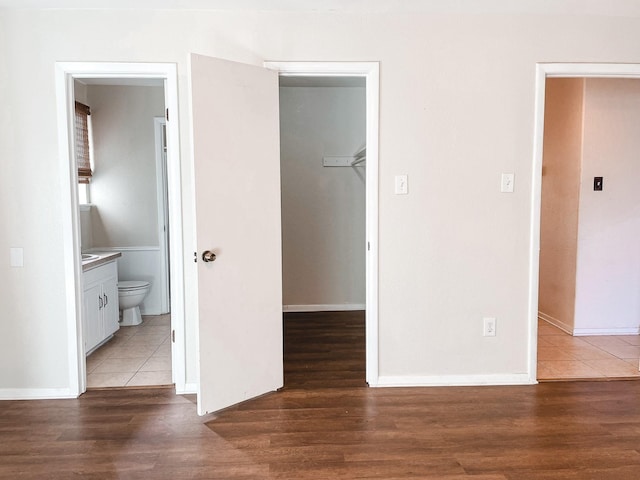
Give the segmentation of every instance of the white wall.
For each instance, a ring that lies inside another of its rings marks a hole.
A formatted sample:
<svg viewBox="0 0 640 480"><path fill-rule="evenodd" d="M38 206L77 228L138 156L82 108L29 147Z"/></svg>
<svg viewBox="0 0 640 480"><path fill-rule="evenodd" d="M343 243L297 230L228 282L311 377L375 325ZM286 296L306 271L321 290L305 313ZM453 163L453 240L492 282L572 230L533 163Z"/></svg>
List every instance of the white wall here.
<svg viewBox="0 0 640 480"><path fill-rule="evenodd" d="M585 80L581 78L554 78L546 80L544 131L544 145L542 178L539 287L539 316L571 334L574 329L578 224L579 220L580 176L582 161L582 148L584 89Z"/></svg>
<svg viewBox="0 0 640 480"><path fill-rule="evenodd" d="M158 246L158 216L154 126L154 117L162 117L164 113L164 87L118 86L88 85L87 90L87 100L91 110L94 150L94 171L91 183L92 223L93 247L123 247Z"/></svg>
<svg viewBox="0 0 640 480"><path fill-rule="evenodd" d="M280 87L281 168L283 252L283 305L295 308L314 306L330 308L337 305L354 308L365 304L365 172L363 167L323 167L323 156L351 156L365 144L365 89L361 87Z"/></svg>
<svg viewBox="0 0 640 480"><path fill-rule="evenodd" d="M610 79L587 79L585 95L583 162L581 180L580 211L576 289L576 305L575 334L638 333L640 325L640 191L637 186L640 175L638 124L640 126L640 80ZM593 179L596 175L604 177L604 191L593 191Z"/></svg>
<svg viewBox="0 0 640 480"><path fill-rule="evenodd" d="M0 231L0 296L4 329L0 341L0 385L4 392L57 392L68 387L67 332L63 252L63 198L57 133L54 65L56 61L176 62L179 74L187 335L187 382L195 382L196 268L190 258L194 245L188 73L188 54L194 52L259 65L265 60L380 61L381 70L380 110L379 367L381 375L401 381L431 382L435 379L456 382L528 377L529 310L528 303L535 76L535 62L613 62L640 63L640 20L635 4L628 2L591 10L572 2L502 2L479 0L472 5L433 0L414 13L408 5L403 13L271 11L71 10L20 10L0 12L0 88L4 102L0 114L0 215L4 226ZM401 172L409 175L409 196L393 196L393 176ZM498 337L482 338L482 316L498 317ZM516 173L515 193L499 193L500 172ZM9 247L24 247L25 268L9 267Z"/></svg>

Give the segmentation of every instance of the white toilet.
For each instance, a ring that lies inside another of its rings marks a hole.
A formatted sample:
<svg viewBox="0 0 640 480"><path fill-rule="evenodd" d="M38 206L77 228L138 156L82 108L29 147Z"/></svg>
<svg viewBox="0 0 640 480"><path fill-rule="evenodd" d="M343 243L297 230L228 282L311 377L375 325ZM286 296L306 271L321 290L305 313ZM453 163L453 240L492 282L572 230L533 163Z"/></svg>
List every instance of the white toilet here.
<svg viewBox="0 0 640 480"><path fill-rule="evenodd" d="M133 326L141 324L142 320L139 306L149 292L151 286L149 282L145 281L118 281L118 287L119 307L122 311L122 318L120 322L120 326Z"/></svg>

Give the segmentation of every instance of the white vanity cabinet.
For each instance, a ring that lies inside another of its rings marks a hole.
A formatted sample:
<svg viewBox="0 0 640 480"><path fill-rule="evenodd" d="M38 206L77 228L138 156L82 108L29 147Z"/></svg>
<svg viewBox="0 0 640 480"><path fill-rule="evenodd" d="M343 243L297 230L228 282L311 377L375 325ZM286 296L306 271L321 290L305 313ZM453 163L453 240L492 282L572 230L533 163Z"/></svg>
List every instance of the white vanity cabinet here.
<svg viewBox="0 0 640 480"><path fill-rule="evenodd" d="M119 328L119 317L116 260L83 271L84 340L85 344L85 352L89 353L113 335Z"/></svg>

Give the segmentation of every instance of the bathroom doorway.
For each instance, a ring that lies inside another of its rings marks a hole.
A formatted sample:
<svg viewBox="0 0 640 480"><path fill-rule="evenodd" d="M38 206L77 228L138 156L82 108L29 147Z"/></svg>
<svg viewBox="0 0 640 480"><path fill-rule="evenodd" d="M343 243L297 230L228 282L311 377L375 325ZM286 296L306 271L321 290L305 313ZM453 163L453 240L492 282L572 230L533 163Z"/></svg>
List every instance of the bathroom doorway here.
<svg viewBox="0 0 640 480"><path fill-rule="evenodd" d="M70 240L71 260L68 264L75 288L73 328L77 350L77 369L71 368L70 376L77 374L78 395L87 388L174 384L178 393L185 393L184 342L184 335L182 259L180 190L177 118L171 122L164 120L170 111L177 112L177 85L175 64L107 64L60 63L59 68L64 75L64 105L58 104L68 130L64 134L70 145L65 152L70 160ZM112 337L106 338L85 357L85 314L82 308L82 263L75 260L81 253L111 252L119 254L118 280L145 280L152 285L141 306L143 324L134 326L121 326ZM69 113L75 101L90 105L95 169L83 205L79 201L75 159L73 155L74 121Z"/></svg>
<svg viewBox="0 0 640 480"><path fill-rule="evenodd" d="M82 252L91 254L120 253L116 260L118 285L133 281L148 284L149 288L139 307L142 323L136 326L122 320L122 309L119 328L111 337L106 331L96 347L87 345L87 388L172 385L170 340L171 322L169 303L169 264L167 235L169 231L166 176L165 94L163 79L83 78L74 81L74 100L87 106L88 112L92 174L89 182L78 185L85 190L85 203L81 203L80 228ZM84 324L90 331L92 318Z"/></svg>

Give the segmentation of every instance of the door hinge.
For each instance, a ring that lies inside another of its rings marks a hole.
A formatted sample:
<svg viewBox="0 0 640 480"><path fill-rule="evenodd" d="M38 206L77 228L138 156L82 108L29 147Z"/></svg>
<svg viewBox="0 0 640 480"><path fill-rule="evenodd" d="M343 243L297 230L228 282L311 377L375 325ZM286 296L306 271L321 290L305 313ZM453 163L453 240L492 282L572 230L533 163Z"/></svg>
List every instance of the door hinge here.
<svg viewBox="0 0 640 480"><path fill-rule="evenodd" d="M367 250L370 251L370 242L367 242Z"/></svg>
<svg viewBox="0 0 640 480"><path fill-rule="evenodd" d="M172 336L171 334L172 342L173 343L175 343L175 330L172 330Z"/></svg>
<svg viewBox="0 0 640 480"><path fill-rule="evenodd" d="M169 121L169 111L167 107L166 110L166 121Z"/></svg>
<svg viewBox="0 0 640 480"><path fill-rule="evenodd" d="M194 252L194 263L197 263L197 252Z"/></svg>

